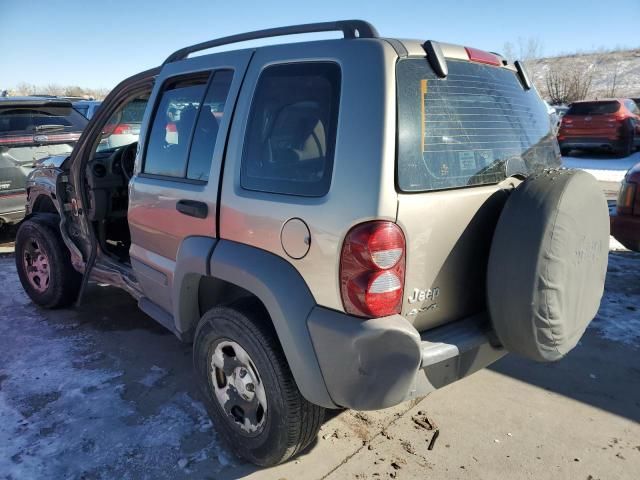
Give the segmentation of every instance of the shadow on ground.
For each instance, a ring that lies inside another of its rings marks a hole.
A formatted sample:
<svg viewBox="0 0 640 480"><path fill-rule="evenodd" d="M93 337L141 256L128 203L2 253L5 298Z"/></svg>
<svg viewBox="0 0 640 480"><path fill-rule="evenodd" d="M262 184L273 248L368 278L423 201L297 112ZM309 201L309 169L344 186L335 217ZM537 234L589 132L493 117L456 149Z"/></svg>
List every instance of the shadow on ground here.
<svg viewBox="0 0 640 480"><path fill-rule="evenodd" d="M493 364L490 369L516 379L574 399L620 416L640 422L640 317L640 254L626 251L610 253L604 297L598 314L577 347L558 363L540 364L510 355ZM619 395L620 385L625 385L626 395Z"/></svg>

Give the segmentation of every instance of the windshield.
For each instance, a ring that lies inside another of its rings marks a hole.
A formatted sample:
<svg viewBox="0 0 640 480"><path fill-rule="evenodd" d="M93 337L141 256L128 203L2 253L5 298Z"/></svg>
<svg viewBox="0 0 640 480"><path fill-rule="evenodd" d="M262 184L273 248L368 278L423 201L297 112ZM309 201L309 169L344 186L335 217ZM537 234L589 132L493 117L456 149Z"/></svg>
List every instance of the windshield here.
<svg viewBox="0 0 640 480"><path fill-rule="evenodd" d="M443 79L437 77L425 59L406 59L397 64L398 102L398 141L397 176L399 188L404 191L427 191L497 183L509 176L519 173L525 175L544 168L561 166L559 152L545 104L534 90L524 90L515 73L507 69L463 61L448 60L449 75Z"/></svg>
<svg viewBox="0 0 640 480"><path fill-rule="evenodd" d="M67 132L81 132L88 122L80 113L70 107L50 107L46 106L32 107L26 107L12 106L10 107L0 107L0 135L7 134L33 133L48 130L48 131L57 130Z"/></svg>
<svg viewBox="0 0 640 480"><path fill-rule="evenodd" d="M617 112L620 106L620 104L616 101L608 101L604 102L581 102L572 104L567 112L567 115L596 115L611 114Z"/></svg>

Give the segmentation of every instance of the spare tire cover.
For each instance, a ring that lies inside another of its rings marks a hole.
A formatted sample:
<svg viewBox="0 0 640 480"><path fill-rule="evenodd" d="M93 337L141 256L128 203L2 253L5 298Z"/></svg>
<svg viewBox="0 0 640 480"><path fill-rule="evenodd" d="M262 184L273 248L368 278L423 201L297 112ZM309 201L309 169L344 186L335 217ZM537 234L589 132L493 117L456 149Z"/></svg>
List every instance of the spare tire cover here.
<svg viewBox="0 0 640 480"><path fill-rule="evenodd" d="M500 216L491 246L488 268L487 287L489 313L498 339L507 350L537 361L552 361L560 359L574 347L597 312L603 292L608 258L609 232L608 208L602 191L594 177L582 170L546 170L526 179L512 192Z"/></svg>

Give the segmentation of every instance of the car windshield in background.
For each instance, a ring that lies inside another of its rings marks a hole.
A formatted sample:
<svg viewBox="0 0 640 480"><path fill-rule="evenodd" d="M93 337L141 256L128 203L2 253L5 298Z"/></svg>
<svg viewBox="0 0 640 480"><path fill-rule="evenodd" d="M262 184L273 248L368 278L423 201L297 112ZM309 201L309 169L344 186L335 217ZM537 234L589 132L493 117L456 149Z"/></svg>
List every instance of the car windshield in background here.
<svg viewBox="0 0 640 480"><path fill-rule="evenodd" d="M581 102L572 104L566 114L567 115L597 115L612 114L618 111L620 104L616 101L601 101L597 102Z"/></svg>
<svg viewBox="0 0 640 480"><path fill-rule="evenodd" d="M560 156L545 105L534 90L524 90L515 73L507 69L456 60L448 60L449 75L444 79L438 78L424 59L406 59L397 64L398 102L398 185L402 191L427 191L497 183L509 176L520 173L525 175L549 167L560 167Z"/></svg>
<svg viewBox="0 0 640 480"><path fill-rule="evenodd" d="M87 120L78 112L70 107L56 107L42 106L32 107L12 106L4 107L0 106L0 135L5 134L31 133L40 132L44 133L47 131L81 132L87 124Z"/></svg>

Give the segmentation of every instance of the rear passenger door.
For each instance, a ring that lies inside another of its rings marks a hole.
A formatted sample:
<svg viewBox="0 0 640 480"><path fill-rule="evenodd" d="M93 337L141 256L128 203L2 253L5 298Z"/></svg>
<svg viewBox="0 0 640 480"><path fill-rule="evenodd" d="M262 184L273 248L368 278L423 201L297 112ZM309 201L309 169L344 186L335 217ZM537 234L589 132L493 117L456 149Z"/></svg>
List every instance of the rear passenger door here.
<svg viewBox="0 0 640 480"><path fill-rule="evenodd" d="M151 100L153 107L144 122L143 140L136 164L136 173L130 184L128 219L132 242L130 252L131 262L137 278L146 296L168 312L172 312L171 289L178 250L183 239L190 236L217 237L216 219L218 188L226 138L236 97L251 55L248 51L204 56L168 64L163 69L157 80Z"/></svg>

